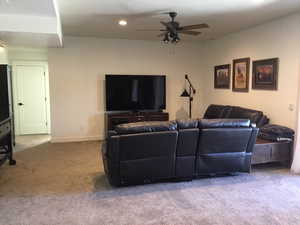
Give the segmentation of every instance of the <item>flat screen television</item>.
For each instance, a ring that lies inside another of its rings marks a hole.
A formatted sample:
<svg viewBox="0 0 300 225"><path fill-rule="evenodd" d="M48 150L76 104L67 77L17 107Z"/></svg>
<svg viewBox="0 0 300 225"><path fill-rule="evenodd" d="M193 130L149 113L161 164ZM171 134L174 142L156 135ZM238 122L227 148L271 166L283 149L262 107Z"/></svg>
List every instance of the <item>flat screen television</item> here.
<svg viewBox="0 0 300 225"><path fill-rule="evenodd" d="M0 65L0 122L9 118L10 116L9 103L9 99L8 82L8 77L7 66L5 65Z"/></svg>
<svg viewBox="0 0 300 225"><path fill-rule="evenodd" d="M166 75L106 75L105 79L106 93L106 110L109 111L160 111L166 108Z"/></svg>

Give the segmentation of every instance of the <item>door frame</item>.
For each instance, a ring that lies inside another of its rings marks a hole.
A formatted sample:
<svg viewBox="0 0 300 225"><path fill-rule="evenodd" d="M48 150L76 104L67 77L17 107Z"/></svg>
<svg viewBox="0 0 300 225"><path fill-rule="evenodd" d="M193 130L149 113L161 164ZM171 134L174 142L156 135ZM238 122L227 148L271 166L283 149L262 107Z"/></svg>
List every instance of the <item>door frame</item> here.
<svg viewBox="0 0 300 225"><path fill-rule="evenodd" d="M16 100L17 94L17 90L16 71L16 67L19 66L40 66L44 67L45 75L45 80L46 110L47 134L51 134L51 127L50 106L50 102L49 81L49 77L48 62L46 61L21 61L17 60L19 61L12 61L11 66L12 64L12 79L13 93L14 107L13 105L14 111L14 115L15 131L15 135L20 135L20 128L19 124L20 124L19 118L20 118L18 113L19 113L17 106L17 98Z"/></svg>

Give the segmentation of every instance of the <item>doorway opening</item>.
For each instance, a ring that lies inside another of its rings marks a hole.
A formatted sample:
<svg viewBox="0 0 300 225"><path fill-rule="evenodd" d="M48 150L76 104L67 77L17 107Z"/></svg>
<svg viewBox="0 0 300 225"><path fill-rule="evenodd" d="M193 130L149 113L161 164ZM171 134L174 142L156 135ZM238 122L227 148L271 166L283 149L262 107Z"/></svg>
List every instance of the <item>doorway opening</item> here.
<svg viewBox="0 0 300 225"><path fill-rule="evenodd" d="M12 72L13 94L14 121L15 133L15 144L16 142L15 150L20 151L37 146L50 141L51 137L50 134L51 130L49 88L48 62L20 61L12 62Z"/></svg>

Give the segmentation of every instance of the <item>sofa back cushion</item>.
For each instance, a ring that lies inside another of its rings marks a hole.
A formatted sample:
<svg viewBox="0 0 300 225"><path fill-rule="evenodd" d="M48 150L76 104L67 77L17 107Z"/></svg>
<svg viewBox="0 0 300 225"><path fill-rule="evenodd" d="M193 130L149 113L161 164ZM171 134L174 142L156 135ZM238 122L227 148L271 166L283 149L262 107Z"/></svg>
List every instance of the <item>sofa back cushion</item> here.
<svg viewBox="0 0 300 225"><path fill-rule="evenodd" d="M250 120L248 119L202 119L200 120L199 121L199 127L200 129L213 128L238 128L242 127L246 128L250 127Z"/></svg>
<svg viewBox="0 0 300 225"><path fill-rule="evenodd" d="M231 109L230 114L229 112L228 118L234 118L238 119L238 118L248 119L252 122L250 123L258 123L263 115L264 114L260 111L258 111L250 109L240 107L232 106Z"/></svg>
<svg viewBox="0 0 300 225"><path fill-rule="evenodd" d="M224 153L229 154L229 153L240 152L246 153L247 149L248 143L250 139L252 131L252 128L203 128L199 136L198 155L204 155L215 154L220 153L220 154Z"/></svg>
<svg viewBox="0 0 300 225"><path fill-rule="evenodd" d="M196 119L187 119L183 120L176 120L178 130L189 129L199 128L198 127L198 120Z"/></svg>
<svg viewBox="0 0 300 225"><path fill-rule="evenodd" d="M120 174L121 184L146 182L161 179L171 178L175 176L176 145L177 141L178 131L163 131L161 132L153 132L122 135L118 136L119 140L120 164L119 162Z"/></svg>
<svg viewBox="0 0 300 225"><path fill-rule="evenodd" d="M141 159L150 158L165 157L169 156L174 157L176 153L176 149L178 133L177 131L166 131L162 132L143 133L137 134L121 135L119 141L120 157L120 161L124 161Z"/></svg>
<svg viewBox="0 0 300 225"><path fill-rule="evenodd" d="M201 119L199 122L200 131L198 149L198 155L209 154L223 153L242 152L247 152L247 146L251 136L252 130L250 126L250 120L246 119Z"/></svg>
<svg viewBox="0 0 300 225"><path fill-rule="evenodd" d="M173 121L168 121L164 122L160 121L152 121L150 122L141 122L133 123L121 124L117 126L116 126L115 130L117 134L129 134L144 133L151 132L170 131L176 131L177 129L177 123Z"/></svg>
<svg viewBox="0 0 300 225"><path fill-rule="evenodd" d="M207 119L226 118L230 110L230 107L222 105L217 105L211 104L207 109L204 115L204 118Z"/></svg>

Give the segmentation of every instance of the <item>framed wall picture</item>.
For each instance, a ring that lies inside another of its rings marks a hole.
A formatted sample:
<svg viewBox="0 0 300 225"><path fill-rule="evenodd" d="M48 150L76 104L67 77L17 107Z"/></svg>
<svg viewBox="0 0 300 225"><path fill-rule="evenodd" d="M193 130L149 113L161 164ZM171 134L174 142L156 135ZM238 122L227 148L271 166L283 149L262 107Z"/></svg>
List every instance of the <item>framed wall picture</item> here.
<svg viewBox="0 0 300 225"><path fill-rule="evenodd" d="M252 89L271 90L277 90L278 76L278 69L279 59L277 58L270 58L272 59L268 59L253 61L252 80Z"/></svg>
<svg viewBox="0 0 300 225"><path fill-rule="evenodd" d="M232 90L238 92L248 92L249 88L249 74L250 62L250 58L240 58L242 59L237 59L233 60L233 73Z"/></svg>
<svg viewBox="0 0 300 225"><path fill-rule="evenodd" d="M221 89L229 89L230 87L230 79L231 73L230 68L230 64L225 64L227 65L223 65L215 66L214 75L214 88Z"/></svg>

